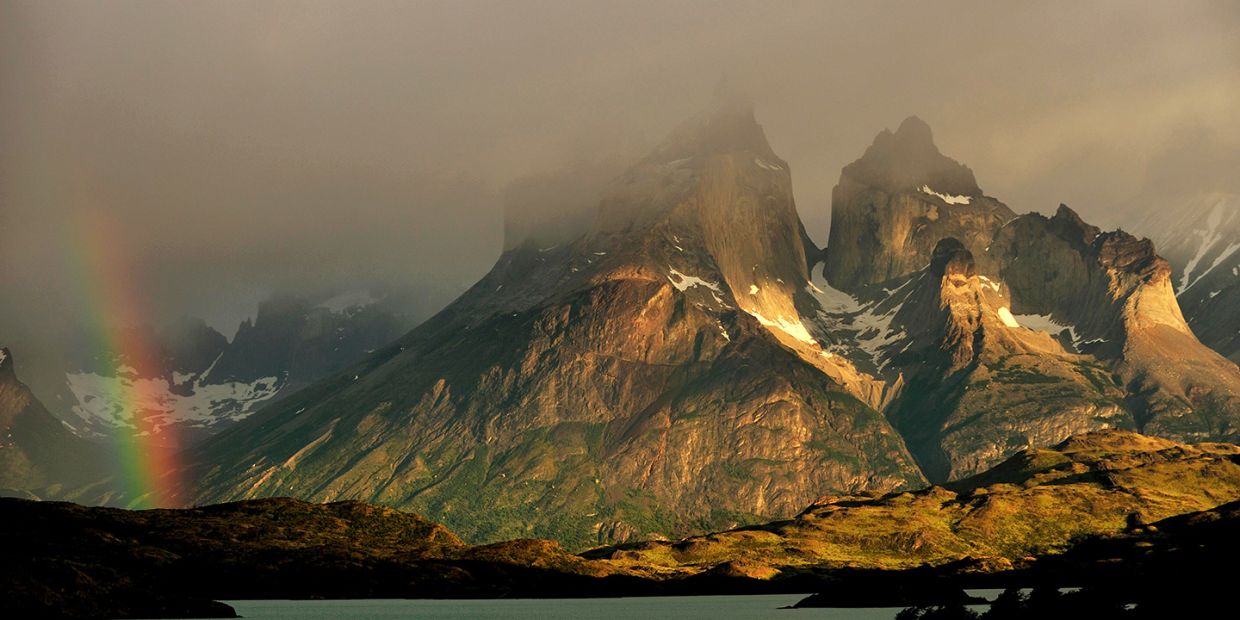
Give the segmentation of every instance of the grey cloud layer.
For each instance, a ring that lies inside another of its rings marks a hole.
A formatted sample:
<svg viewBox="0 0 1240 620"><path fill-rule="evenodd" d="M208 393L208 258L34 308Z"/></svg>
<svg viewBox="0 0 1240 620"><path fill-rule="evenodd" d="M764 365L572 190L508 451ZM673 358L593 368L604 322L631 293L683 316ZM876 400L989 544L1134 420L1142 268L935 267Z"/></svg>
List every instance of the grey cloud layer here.
<svg viewBox="0 0 1240 620"><path fill-rule="evenodd" d="M181 3L5 3L0 10L0 180L1 338L40 317L69 315L79 299L64 270L68 228L83 209L99 209L120 224L146 306L159 316L190 312L227 324L269 290L329 286L343 280L467 283L487 269L503 246L502 198L513 179L551 173L573 162L607 161L637 152L706 104L720 75L749 92L775 149L792 164L799 208L813 237L825 240L831 189L842 166L858 156L876 132L915 112L932 125L942 150L973 167L983 188L1020 211L1049 210L1062 201L1102 218L1143 192L1165 192L1188 177L1225 178L1240 165L1240 16L1234 3L949 3L705 2Z"/></svg>

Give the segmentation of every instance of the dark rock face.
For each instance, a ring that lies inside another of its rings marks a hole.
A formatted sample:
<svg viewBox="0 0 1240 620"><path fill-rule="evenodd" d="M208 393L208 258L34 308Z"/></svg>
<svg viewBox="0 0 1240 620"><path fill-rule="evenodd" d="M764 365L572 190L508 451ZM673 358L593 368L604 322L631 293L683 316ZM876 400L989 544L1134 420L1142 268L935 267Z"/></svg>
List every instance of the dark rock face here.
<svg viewBox="0 0 1240 620"><path fill-rule="evenodd" d="M198 451L204 483L199 502L282 493L318 499L360 498L418 510L448 524L473 541L538 535L581 547L622 536L671 535L793 513L825 489L899 488L922 480L899 437L867 400L864 377L820 348L800 309L813 303L787 165L772 153L750 111L729 109L688 124L612 184L587 235L554 248L518 247L505 253L490 274L446 310L355 369L316 385L209 441Z"/></svg>
<svg viewBox="0 0 1240 620"><path fill-rule="evenodd" d="M16 617L111 618L236 617L232 609L211 599L386 598L550 596L598 592L639 581L632 578L619 583L601 578L620 571L572 556L550 541L511 541L485 547L470 547L442 526L412 514L354 502L319 505L285 499L259 500L191 509L135 511L0 498L0 577L5 584L4 609Z"/></svg>
<svg viewBox="0 0 1240 620"><path fill-rule="evenodd" d="M409 323L397 314L371 304L334 309L298 296L270 300L260 304L256 318L242 323L235 337L213 368L212 375L218 379L249 382L275 374L288 383L289 393L361 359L369 352L387 345L409 328Z"/></svg>
<svg viewBox="0 0 1240 620"><path fill-rule="evenodd" d="M929 127L921 120L911 116L894 134L884 130L860 159L845 167L832 195L832 223L824 270L825 278L837 289L856 294L868 286L906 276L925 267L938 240L949 237L959 239L967 249L979 254L995 231L1015 215L1004 204L983 195L970 169L941 154L933 142Z"/></svg>
<svg viewBox="0 0 1240 620"><path fill-rule="evenodd" d="M26 492L31 495L48 498L65 497L101 471L105 456L101 447L76 436L58 419L50 413L16 376L13 354L6 348L0 348L0 489Z"/></svg>

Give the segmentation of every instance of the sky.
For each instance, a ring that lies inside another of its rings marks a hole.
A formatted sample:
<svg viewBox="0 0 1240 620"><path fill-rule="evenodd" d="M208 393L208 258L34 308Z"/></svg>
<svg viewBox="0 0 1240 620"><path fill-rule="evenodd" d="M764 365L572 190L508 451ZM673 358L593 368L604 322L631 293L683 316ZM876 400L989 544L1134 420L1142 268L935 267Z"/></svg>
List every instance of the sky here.
<svg viewBox="0 0 1240 620"><path fill-rule="evenodd" d="M420 287L445 298L485 274L503 248L503 198L528 178L635 157L682 121L708 107L720 79L748 94L776 152L791 164L797 206L812 237L826 242L832 189L844 165L859 157L876 133L915 113L932 125L940 150L972 167L982 188L1018 211L1052 211L1062 201L1105 226L1124 225L1126 209L1145 195L1167 196L1235 182L1240 160L1240 2L587 2L577 1L325 2L0 2L0 339L35 335L86 319L104 276L90 269L93 248L106 254L140 318L154 322L185 314L203 317L227 334L269 294L375 283Z"/></svg>

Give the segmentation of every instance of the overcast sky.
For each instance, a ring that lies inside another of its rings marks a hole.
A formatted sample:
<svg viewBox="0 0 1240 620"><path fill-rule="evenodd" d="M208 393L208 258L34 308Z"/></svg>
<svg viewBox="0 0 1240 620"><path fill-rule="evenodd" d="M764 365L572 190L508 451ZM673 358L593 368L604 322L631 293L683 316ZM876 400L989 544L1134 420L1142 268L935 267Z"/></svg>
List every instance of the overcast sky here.
<svg viewBox="0 0 1240 620"><path fill-rule="evenodd" d="M832 188L843 165L858 157L878 131L916 113L932 125L941 150L972 167L982 188L1019 211L1050 211L1062 201L1110 225L1123 220L1118 209L1143 193L1183 191L1236 178L1240 156L1240 2L616 2L116 2L0 2L0 340L40 321L80 320L88 301L73 280L74 230L92 217L108 220L140 306L154 320L182 313L202 315L227 332L270 291L373 280L464 287L488 270L503 245L500 197L511 181L576 163L638 153L682 120L708 106L719 77L749 92L775 151L791 163L798 207L813 238L825 242Z"/></svg>

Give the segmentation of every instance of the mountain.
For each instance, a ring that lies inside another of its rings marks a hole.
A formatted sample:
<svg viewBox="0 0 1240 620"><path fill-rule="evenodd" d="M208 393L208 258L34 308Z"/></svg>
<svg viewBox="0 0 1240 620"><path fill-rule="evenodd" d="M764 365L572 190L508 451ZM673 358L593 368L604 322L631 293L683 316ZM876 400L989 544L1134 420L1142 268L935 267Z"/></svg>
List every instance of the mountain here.
<svg viewBox="0 0 1240 620"><path fill-rule="evenodd" d="M1226 192L1206 192L1150 199L1150 205L1144 208L1146 215L1135 220L1134 229L1154 240L1159 251L1172 265L1172 280L1180 305L1191 328L1201 341L1235 362L1240 362L1240 315L1234 311L1240 300L1240 195Z"/></svg>
<svg viewBox="0 0 1240 620"><path fill-rule="evenodd" d="M51 414L16 375L14 357L8 348L0 348L0 493L22 497L56 498L70 496L81 485L90 481L106 460L102 447L77 436L62 422Z"/></svg>
<svg viewBox="0 0 1240 620"><path fill-rule="evenodd" d="M245 320L231 340L198 318L184 318L160 327L136 326L121 329L112 339L123 344L117 351L81 355L41 365L36 388L51 395L53 403L64 403L56 413L84 437L102 439L133 428L132 411L134 404L152 421L156 441L190 444L216 433L259 409L351 364L402 335L430 311L413 290L395 289L380 291L357 290L318 296L278 296L260 303L255 318ZM97 349L79 345L71 348L93 352Z"/></svg>
<svg viewBox="0 0 1240 620"><path fill-rule="evenodd" d="M930 481L941 482L977 473L1023 448L1052 445L1076 433L1112 428L1131 429L1181 440L1233 440L1240 435L1240 374L1235 365L1201 344L1184 321L1171 286L1171 269L1149 242L1120 231L1102 233L1064 205L1050 218L1034 213L1018 216L979 190L969 169L938 153L928 126L911 117L895 133L881 132L861 159L844 168L833 196L831 239L822 269L828 280L819 287L836 287L836 333L852 332L839 339L843 353L894 387L886 412Z"/></svg>
<svg viewBox="0 0 1240 620"><path fill-rule="evenodd" d="M749 109L725 108L686 124L602 190L588 228L562 244L510 239L493 270L447 309L356 367L309 388L205 442L195 454L202 486L194 502L286 494L321 500L350 497L412 509L443 522L472 541L534 535L555 538L573 546L715 528L794 512L822 492L903 488L923 480L900 438L877 409L884 397L881 385L823 347L803 319L818 311L787 163L774 154Z"/></svg>
<svg viewBox="0 0 1240 620"><path fill-rule="evenodd" d="M287 494L317 500L361 499L419 511L476 541L542 535L578 547L643 538L672 537L790 515L818 495L893 490L975 476L1024 449L1055 445L1078 433L1130 429L1182 441L1235 441L1240 434L1240 369L1198 341L1177 306L1170 267L1146 240L1093 227L1063 205L1054 216L1018 215L980 189L970 169L939 152L928 125L914 117L879 135L860 159L844 168L833 195L831 241L825 252L813 246L796 212L788 164L774 153L748 107L727 105L687 123L611 182L596 188L588 177L553 180L545 190L525 186L508 214L506 248L491 272L449 307L393 344L204 442L192 455L198 486L185 499L201 503ZM602 197L546 229L547 214L530 196Z"/></svg>

